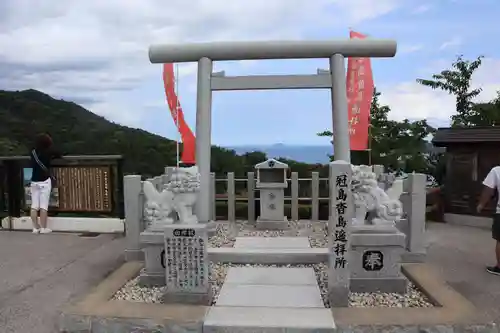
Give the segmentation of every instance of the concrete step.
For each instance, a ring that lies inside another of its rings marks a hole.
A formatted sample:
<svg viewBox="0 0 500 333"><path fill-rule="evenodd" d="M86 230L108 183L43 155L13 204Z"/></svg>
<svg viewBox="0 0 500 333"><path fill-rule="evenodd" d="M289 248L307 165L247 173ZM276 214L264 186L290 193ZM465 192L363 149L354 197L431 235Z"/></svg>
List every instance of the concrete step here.
<svg viewBox="0 0 500 333"><path fill-rule="evenodd" d="M225 333L229 332L248 333L282 333L287 330L293 331L295 333L331 333L335 332L335 324L330 309L320 308L291 308L269 307L236 307L217 306L211 307L205 319L203 333Z"/></svg>
<svg viewBox="0 0 500 333"><path fill-rule="evenodd" d="M209 260L216 262L239 264L265 264L270 265L274 264L279 265L296 264L311 264L326 263L328 260L328 248L208 248Z"/></svg>
<svg viewBox="0 0 500 333"><path fill-rule="evenodd" d="M290 249L300 248L303 249L310 248L310 243L308 237L236 237L234 248L252 248L267 249L271 248Z"/></svg>
<svg viewBox="0 0 500 333"><path fill-rule="evenodd" d="M269 267L231 267L225 279L225 284L254 285L286 285L290 286L299 285L309 285L316 286L317 282L315 274L313 269L293 268Z"/></svg>
<svg viewBox="0 0 500 333"><path fill-rule="evenodd" d="M288 285L250 285L224 284L217 299L216 306L229 306L260 307L278 307L301 308L324 308L324 306L318 286Z"/></svg>

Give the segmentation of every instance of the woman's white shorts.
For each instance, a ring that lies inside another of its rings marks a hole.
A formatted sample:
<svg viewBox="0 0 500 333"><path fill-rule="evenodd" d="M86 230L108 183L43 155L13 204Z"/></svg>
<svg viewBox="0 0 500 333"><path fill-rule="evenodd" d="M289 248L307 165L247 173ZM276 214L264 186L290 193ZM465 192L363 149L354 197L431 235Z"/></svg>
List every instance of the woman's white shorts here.
<svg viewBox="0 0 500 333"><path fill-rule="evenodd" d="M51 180L49 177L46 181L40 182L31 182L31 209L38 210L42 209L48 211L49 204L51 191L52 187Z"/></svg>

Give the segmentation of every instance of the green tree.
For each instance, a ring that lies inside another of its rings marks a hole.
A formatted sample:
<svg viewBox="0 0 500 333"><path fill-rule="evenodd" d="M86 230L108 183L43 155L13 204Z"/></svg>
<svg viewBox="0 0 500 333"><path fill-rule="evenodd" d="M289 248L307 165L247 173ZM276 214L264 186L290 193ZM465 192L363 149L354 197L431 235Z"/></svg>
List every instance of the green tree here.
<svg viewBox="0 0 500 333"><path fill-rule="evenodd" d="M480 103L474 104L469 117L471 126L500 126L500 91L497 91L497 95L492 101L485 103Z"/></svg>
<svg viewBox="0 0 500 333"><path fill-rule="evenodd" d="M435 130L425 120L413 121L406 119L400 122L388 119L388 115L390 111L390 107L386 105L380 105L379 97L382 94L375 89L370 110L370 130L369 134L370 146L370 151L365 152L361 151L351 151L351 160L353 164L367 164L369 159L372 164L381 164L392 170L401 169L407 172L415 171L418 172L426 172L429 168L428 154L427 153L429 144L427 139ZM321 136L333 137L333 133L328 130L317 134ZM369 153L371 158L367 158Z"/></svg>
<svg viewBox="0 0 500 333"><path fill-rule="evenodd" d="M481 88L471 89L471 80L474 73L480 66L482 62L482 55L472 61L463 59L463 56L458 56L456 60L452 64L452 68L440 72L442 73L432 75L432 79L417 79L416 82L433 89L439 89L447 92L455 96L456 100L456 109L457 113L451 117L453 127L474 126L473 119L475 113L473 109L474 106L473 99L481 93Z"/></svg>

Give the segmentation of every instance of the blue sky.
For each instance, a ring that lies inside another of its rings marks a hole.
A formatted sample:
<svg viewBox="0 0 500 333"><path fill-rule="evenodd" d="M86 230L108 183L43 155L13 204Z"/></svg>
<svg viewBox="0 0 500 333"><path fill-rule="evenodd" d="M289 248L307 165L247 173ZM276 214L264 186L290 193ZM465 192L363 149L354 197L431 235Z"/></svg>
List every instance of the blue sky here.
<svg viewBox="0 0 500 333"><path fill-rule="evenodd" d="M500 49L495 41L500 32L497 22L500 13L500 2L493 0L444 0L424 1L402 0L327 0L307 1L297 0L251 1L235 0L231 2L215 0L170 1L171 12L162 1L148 0L141 2L111 0L105 4L98 1L59 3L31 6L28 0L5 0L0 6L6 16L0 26L0 89L39 89L54 96L72 100L109 119L129 126L141 128L171 138L177 138L176 130L165 102L161 74L161 65L150 64L147 57L147 47L154 43L225 40L306 39L348 38L349 27L375 38L393 38L399 43L396 58L372 60L375 84L382 93L382 101L392 107L391 118L429 119L435 125L446 126L454 108L453 98L445 93L433 91L415 84L415 78L426 78L450 66L456 55L461 54L471 59L483 54L486 58L483 65L474 78L473 85L485 89L479 99L490 100L500 88ZM213 93L212 143L226 146L281 143L292 144L328 144L328 139L316 137L316 133L331 127L331 103L329 90L294 90L288 91L220 92ZM273 60L268 61L220 62L215 64L215 70L225 70L227 75L275 74L312 74L319 68L328 68L328 60ZM179 65L179 94L186 118L193 131L195 122L196 64Z"/></svg>

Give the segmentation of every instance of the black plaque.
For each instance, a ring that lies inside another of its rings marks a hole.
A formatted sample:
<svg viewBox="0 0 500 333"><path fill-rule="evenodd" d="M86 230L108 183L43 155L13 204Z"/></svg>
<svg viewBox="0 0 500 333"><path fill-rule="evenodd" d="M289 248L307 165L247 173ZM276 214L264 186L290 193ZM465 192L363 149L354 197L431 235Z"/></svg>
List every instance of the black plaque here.
<svg viewBox="0 0 500 333"><path fill-rule="evenodd" d="M176 237L193 237L196 235L196 231L193 229L174 229L173 234Z"/></svg>
<svg viewBox="0 0 500 333"><path fill-rule="evenodd" d="M384 256L382 252L380 251L375 251L371 250L369 251L365 251L362 257L363 263L362 262L362 267L367 271L379 271L383 268L384 264Z"/></svg>

